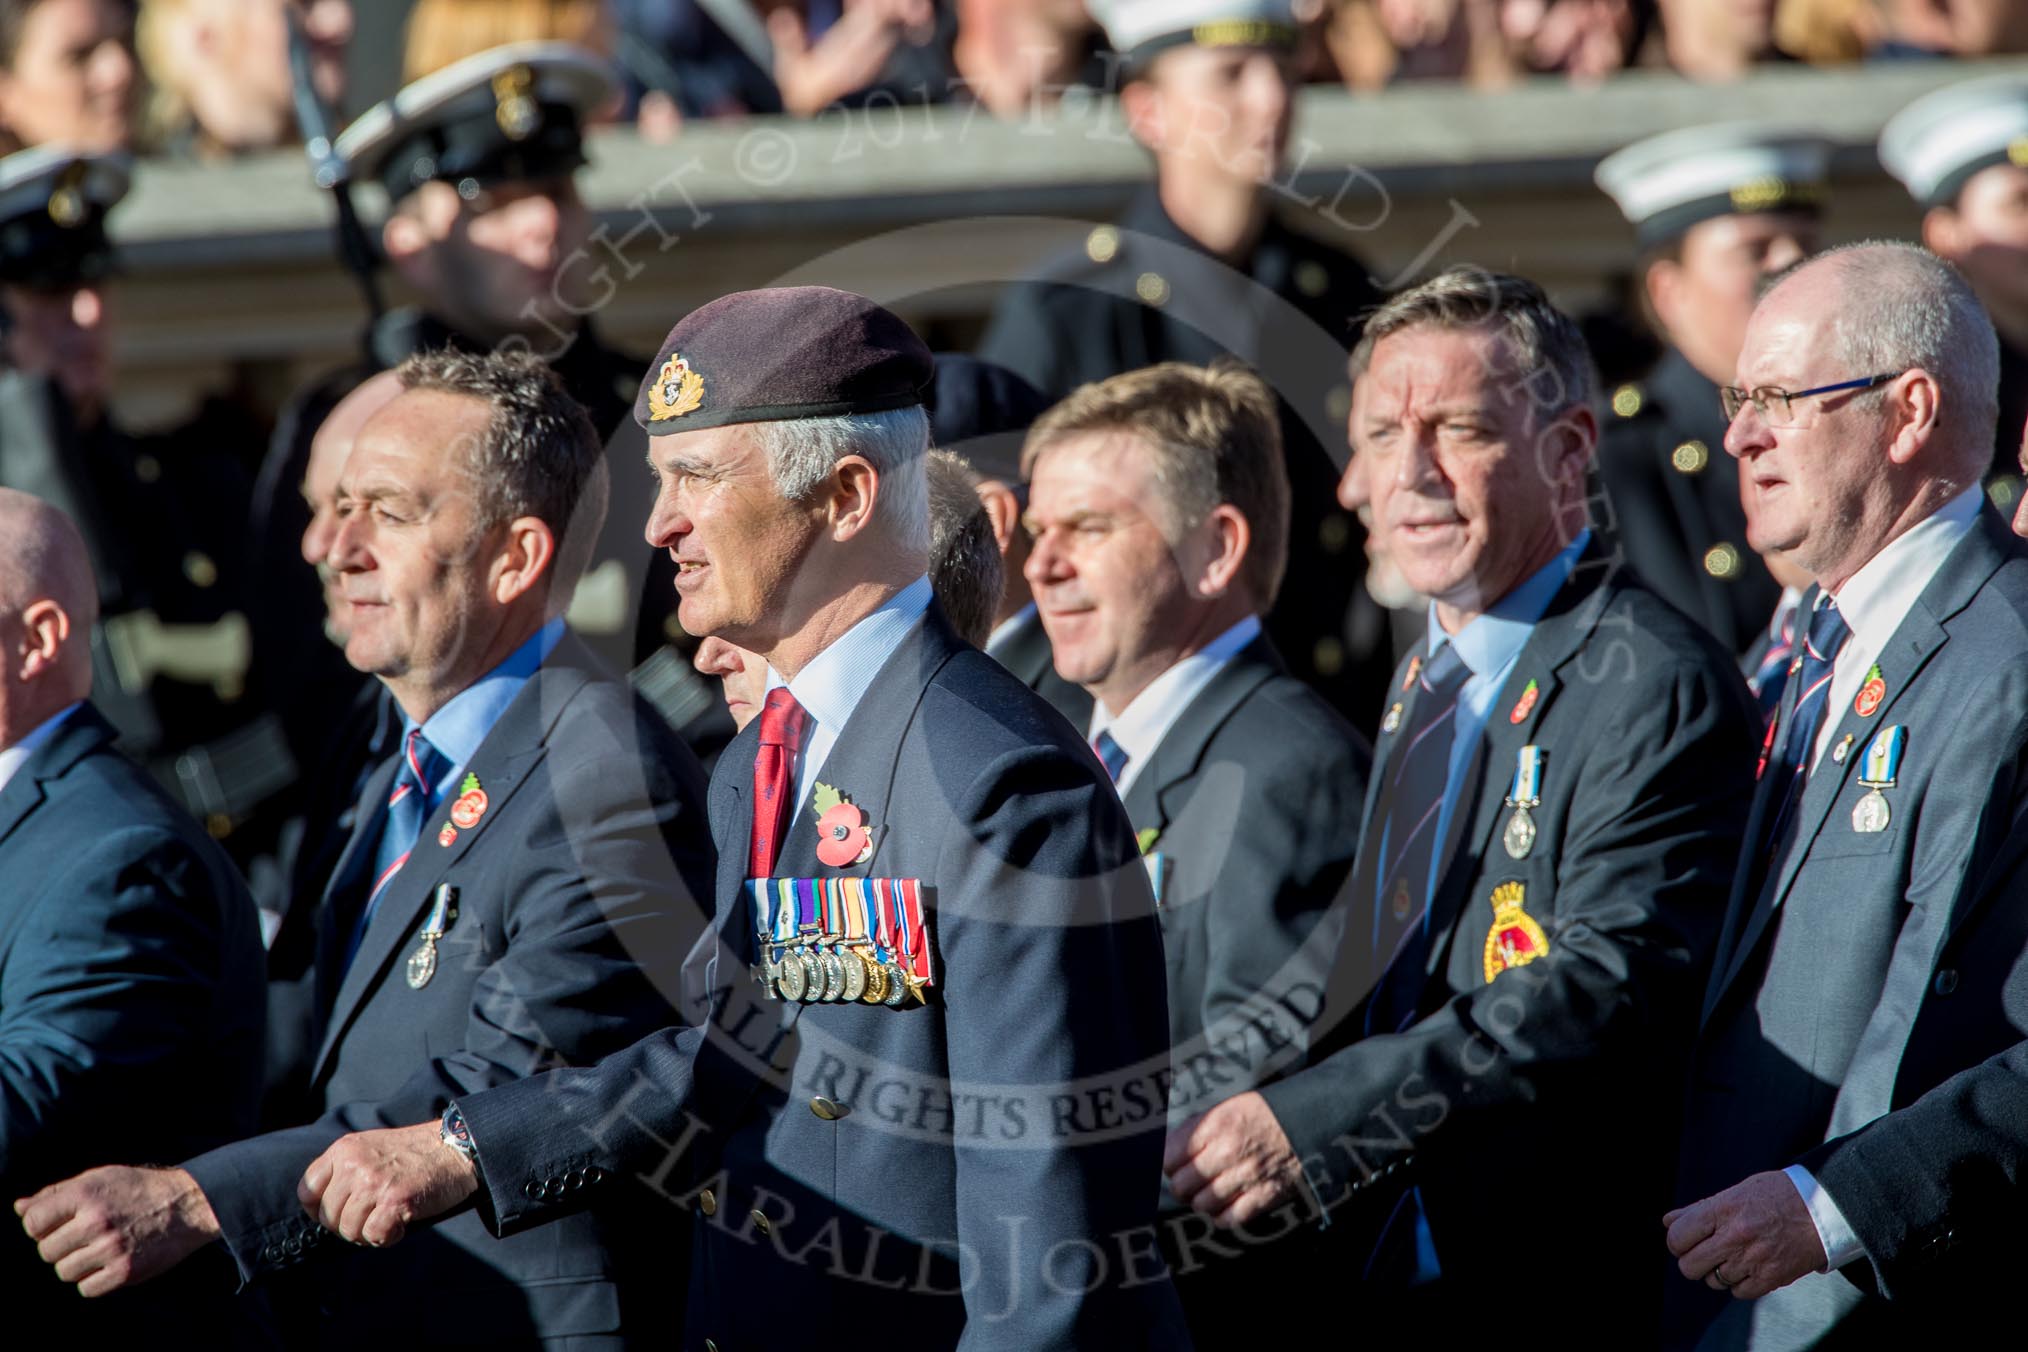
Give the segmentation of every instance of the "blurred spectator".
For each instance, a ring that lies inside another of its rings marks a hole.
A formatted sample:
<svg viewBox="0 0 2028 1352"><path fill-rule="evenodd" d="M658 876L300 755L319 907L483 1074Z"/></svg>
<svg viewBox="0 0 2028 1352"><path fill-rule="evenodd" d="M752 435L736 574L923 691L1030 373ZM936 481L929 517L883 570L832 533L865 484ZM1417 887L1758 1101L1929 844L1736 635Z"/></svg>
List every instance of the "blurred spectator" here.
<svg viewBox="0 0 2028 1352"><path fill-rule="evenodd" d="M1081 0L954 0L958 24L951 57L963 93L997 116L1010 119L1026 115L1037 102L1049 100L1073 84L1093 82L1089 68L1098 31Z"/></svg>
<svg viewBox="0 0 2028 1352"><path fill-rule="evenodd" d="M1667 61L1677 72L1693 79L1717 81L1736 79L1757 61L1794 59L1777 46L1775 34L1776 0L1658 0Z"/></svg>
<svg viewBox="0 0 2028 1352"><path fill-rule="evenodd" d="M1481 88L1502 85L1524 74L1561 74L1579 83L1594 83L1631 64L1653 23L1653 0L1338 0L1324 31L1325 43L1349 87L1370 91L1400 79L1461 79Z"/></svg>
<svg viewBox="0 0 2028 1352"><path fill-rule="evenodd" d="M920 63L938 36L938 12L931 0L810 0L806 3L777 4L767 13L766 30L773 47L773 74L785 112L807 118L885 82L909 89L911 72L893 67ZM948 87L940 77L926 90L933 100L942 101ZM913 101L921 102L924 94L916 92Z"/></svg>
<svg viewBox="0 0 2028 1352"><path fill-rule="evenodd" d="M626 75L633 116L644 135L666 140L683 118L722 117L781 112L781 98L768 71L765 31L758 13L746 7L743 0L733 12L749 20L738 35L729 35L704 5L695 0L615 0L618 34L616 55Z"/></svg>
<svg viewBox="0 0 2028 1352"><path fill-rule="evenodd" d="M1896 58L1945 56L1976 57L2028 51L2028 5L2019 0L1878 0L1884 30L1872 45L1871 55L1877 58Z"/></svg>
<svg viewBox="0 0 2028 1352"><path fill-rule="evenodd" d="M984 648L993 628L1004 585L1001 555L991 519L978 491L983 479L962 458L947 450L933 449L927 454L926 469L932 535L929 568L934 593L959 636L974 646Z"/></svg>
<svg viewBox="0 0 2028 1352"><path fill-rule="evenodd" d="M562 41L609 57L613 56L616 33L612 8L603 0L416 0L405 27L403 83L410 83L473 55L514 43L536 41Z"/></svg>
<svg viewBox="0 0 2028 1352"><path fill-rule="evenodd" d="M1777 48L1812 64L1835 64L1857 61L1877 39L1882 23L1878 0L1778 0L1774 22L1774 38Z"/></svg>
<svg viewBox="0 0 2028 1352"><path fill-rule="evenodd" d="M1502 0L1499 9L1500 31L1513 60L1524 72L1561 74L1578 83L1596 83L1631 64L1653 20L1652 0Z"/></svg>
<svg viewBox="0 0 2028 1352"><path fill-rule="evenodd" d="M139 69L134 49L134 9L130 0L0 0L0 154L47 143L60 143L85 153L130 150L134 139Z"/></svg>
<svg viewBox="0 0 2028 1352"><path fill-rule="evenodd" d="M152 139L169 151L213 159L288 145L296 135L288 40L288 10L297 10L309 50L312 85L327 107L341 105L346 85L345 59L354 24L351 0L143 0L138 33L140 53L156 88L149 119Z"/></svg>

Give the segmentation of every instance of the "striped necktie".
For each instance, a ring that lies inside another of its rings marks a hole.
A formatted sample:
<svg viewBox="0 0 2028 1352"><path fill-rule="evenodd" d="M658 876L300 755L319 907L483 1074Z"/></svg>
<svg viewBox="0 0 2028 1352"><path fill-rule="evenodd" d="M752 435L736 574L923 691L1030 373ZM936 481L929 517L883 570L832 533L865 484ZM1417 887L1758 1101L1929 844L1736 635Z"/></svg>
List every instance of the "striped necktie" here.
<svg viewBox="0 0 2028 1352"><path fill-rule="evenodd" d="M1108 730L1102 730L1092 742L1093 749L1104 766L1112 782L1117 785L1130 758L1129 754L1117 741Z"/></svg>
<svg viewBox="0 0 2028 1352"><path fill-rule="evenodd" d="M1419 692L1394 765L1394 775L1375 819L1385 825L1376 843L1384 852L1376 875L1373 970L1382 974L1368 1008L1368 1032L1396 1031L1413 1020L1428 943L1425 922L1437 849L1436 831L1448 783L1458 697L1472 674L1453 643L1446 643L1419 669Z"/></svg>
<svg viewBox="0 0 2028 1352"><path fill-rule="evenodd" d="M1790 680L1798 690L1783 737L1783 772L1789 776L1768 842L1771 847L1769 854L1780 854L1785 844L1786 834L1808 778L1817 737L1827 707L1835 660L1852 632L1833 599L1828 598L1812 614L1799 657L1792 661Z"/></svg>
<svg viewBox="0 0 2028 1352"><path fill-rule="evenodd" d="M349 944L345 965L348 970L390 885L410 857L430 810L436 784L447 767L444 757L422 735L420 727L410 728L399 752L397 769L385 811L375 859L373 880L364 909Z"/></svg>

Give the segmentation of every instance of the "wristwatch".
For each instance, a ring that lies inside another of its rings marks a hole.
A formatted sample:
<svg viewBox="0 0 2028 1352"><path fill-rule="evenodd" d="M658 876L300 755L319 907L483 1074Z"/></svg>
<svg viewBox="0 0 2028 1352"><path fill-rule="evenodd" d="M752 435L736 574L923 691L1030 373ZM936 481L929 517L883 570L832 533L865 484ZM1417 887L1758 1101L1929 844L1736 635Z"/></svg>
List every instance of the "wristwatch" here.
<svg viewBox="0 0 2028 1352"><path fill-rule="evenodd" d="M458 1152L476 1170L478 1166L476 1151L468 1128L459 1109L454 1102L446 1110L442 1118L440 1135L443 1143Z"/></svg>

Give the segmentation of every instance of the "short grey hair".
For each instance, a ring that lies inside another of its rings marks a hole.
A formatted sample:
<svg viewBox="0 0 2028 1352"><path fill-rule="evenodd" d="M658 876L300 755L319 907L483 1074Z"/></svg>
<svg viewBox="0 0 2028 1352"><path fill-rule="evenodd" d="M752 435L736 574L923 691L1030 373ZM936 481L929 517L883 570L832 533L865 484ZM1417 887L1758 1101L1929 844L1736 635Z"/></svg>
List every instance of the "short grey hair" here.
<svg viewBox="0 0 2028 1352"><path fill-rule="evenodd" d="M1575 407L1594 407L1597 381L1590 351L1577 324L1552 304L1540 286L1530 280L1469 265L1455 266L1384 303L1368 316L1351 364L1355 376L1365 371L1380 340L1412 328L1487 329L1499 335L1521 383L1517 391L1527 398L1535 428L1545 426Z"/></svg>
<svg viewBox="0 0 2028 1352"><path fill-rule="evenodd" d="M1835 267L1841 285L1830 340L1845 380L1920 368L1935 377L1944 393L1939 410L1939 433L1960 451L1963 468L1982 474L1991 457L1999 411L1999 347L1994 325L1957 268L1918 245L1900 241L1867 241L1830 248L1811 261Z"/></svg>
<svg viewBox="0 0 2028 1352"><path fill-rule="evenodd" d="M926 462L931 533L929 572L933 590L953 628L973 646L983 648L988 640L1004 588L1004 567L992 522L977 492L981 479L961 457L947 450L931 449Z"/></svg>
<svg viewBox="0 0 2028 1352"><path fill-rule="evenodd" d="M484 435L456 449L474 488L477 530L483 532L524 516L544 521L557 539L558 553L550 585L550 597L567 599L586 565L607 513L608 485L602 445L586 410L567 392L558 376L532 353L505 351L480 353L442 350L413 354L395 370L404 390L450 393L476 399L491 408L491 418Z"/></svg>
<svg viewBox="0 0 2028 1352"><path fill-rule="evenodd" d="M843 457L854 454L864 457L880 476L874 518L900 547L927 556L931 540L924 458L931 442L927 412L918 405L876 413L754 423L755 439L766 457L777 491L792 502L811 496Z"/></svg>

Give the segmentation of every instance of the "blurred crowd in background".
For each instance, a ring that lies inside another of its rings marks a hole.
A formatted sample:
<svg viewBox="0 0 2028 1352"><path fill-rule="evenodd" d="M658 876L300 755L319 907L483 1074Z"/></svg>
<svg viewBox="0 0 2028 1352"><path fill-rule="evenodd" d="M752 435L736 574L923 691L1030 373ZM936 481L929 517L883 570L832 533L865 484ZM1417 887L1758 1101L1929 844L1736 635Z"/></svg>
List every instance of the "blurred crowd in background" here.
<svg viewBox="0 0 2028 1352"><path fill-rule="evenodd" d="M52 141L83 149L216 158L292 145L297 135L290 77L289 25L294 10L316 90L329 105L354 111L452 62L511 41L567 40L607 56L625 75L624 91L601 116L660 139L677 136L684 120L766 114L812 117L843 104L975 102L995 115L1012 118L1079 91L1116 89L1119 68L1100 31L1104 2L1076 0L418 0L402 18L399 6L356 7L347 0L0 0L0 153ZM1309 34L1295 60L1305 81L1368 91L1407 81L1457 81L1484 88L1545 72L1592 83L1629 69L1669 69L1696 80L1724 81L1761 62L1833 64L2028 52L2028 6L2013 0L1309 0L1297 7ZM356 38L382 52L398 42L401 60L370 63L384 87L358 89L361 62L347 58Z"/></svg>

